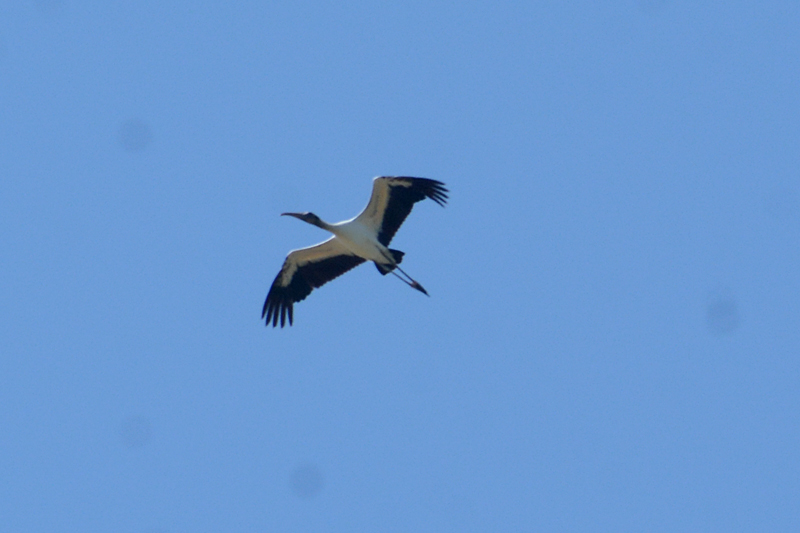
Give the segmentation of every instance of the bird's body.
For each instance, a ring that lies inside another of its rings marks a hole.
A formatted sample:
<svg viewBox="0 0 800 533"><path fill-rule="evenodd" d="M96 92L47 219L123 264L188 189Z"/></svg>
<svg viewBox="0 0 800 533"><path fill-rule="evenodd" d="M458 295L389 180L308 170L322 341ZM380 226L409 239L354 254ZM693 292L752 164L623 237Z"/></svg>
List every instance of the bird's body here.
<svg viewBox="0 0 800 533"><path fill-rule="evenodd" d="M313 289L318 287L366 261L373 261L381 274L394 273L394 269L400 270L410 281L398 277L415 289L427 294L424 288L398 267L404 252L388 249L390 241L417 201L429 198L443 206L447 198L447 190L441 182L424 178L400 177L378 177L373 182L373 192L367 207L355 218L335 224L326 223L312 213L285 213L333 233L333 237L317 245L293 251L289 253L280 272L271 286L262 311L262 319L266 317L266 323L275 326L280 322L282 328L288 315L290 326L293 322L293 304L304 299Z"/></svg>
<svg viewBox="0 0 800 533"><path fill-rule="evenodd" d="M387 264L392 265L393 261L387 247L376 240L374 232L360 220L355 218L350 220L331 225L327 228L352 254L379 264Z"/></svg>

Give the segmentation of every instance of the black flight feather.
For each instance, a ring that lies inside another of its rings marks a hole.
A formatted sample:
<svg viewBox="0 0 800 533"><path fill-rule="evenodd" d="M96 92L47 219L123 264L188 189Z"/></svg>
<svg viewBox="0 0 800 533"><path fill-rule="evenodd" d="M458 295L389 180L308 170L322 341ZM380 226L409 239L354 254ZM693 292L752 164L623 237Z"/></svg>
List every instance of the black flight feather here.
<svg viewBox="0 0 800 533"><path fill-rule="evenodd" d="M388 246L394 236L411 211L415 203L427 198L431 199L441 206L445 206L448 196L448 191L440 181L425 178L403 177L392 178L410 182L410 186L399 184L390 186L388 192L389 196L386 206L381 226L377 239L383 246Z"/></svg>
<svg viewBox="0 0 800 533"><path fill-rule="evenodd" d="M284 327L288 313L289 325L293 324L293 304L305 299L312 291L364 262L364 259L354 255L338 255L315 262L311 262L298 267L288 284L283 286L280 281L289 262L288 257L281 271L275 279L265 301L262 311L262 319L266 318L266 325L272 322L273 327L276 327L280 317L280 326Z"/></svg>

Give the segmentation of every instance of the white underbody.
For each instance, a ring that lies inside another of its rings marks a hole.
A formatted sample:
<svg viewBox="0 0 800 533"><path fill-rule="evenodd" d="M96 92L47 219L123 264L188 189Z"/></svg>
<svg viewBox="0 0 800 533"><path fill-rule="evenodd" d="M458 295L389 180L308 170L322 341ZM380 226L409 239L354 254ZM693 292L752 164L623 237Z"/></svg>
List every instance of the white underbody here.
<svg viewBox="0 0 800 533"><path fill-rule="evenodd" d="M366 226L356 219L351 220L330 225L329 230L333 233L343 246L355 255L374 262L386 265L394 265L392 255L385 246L378 242L374 230Z"/></svg>

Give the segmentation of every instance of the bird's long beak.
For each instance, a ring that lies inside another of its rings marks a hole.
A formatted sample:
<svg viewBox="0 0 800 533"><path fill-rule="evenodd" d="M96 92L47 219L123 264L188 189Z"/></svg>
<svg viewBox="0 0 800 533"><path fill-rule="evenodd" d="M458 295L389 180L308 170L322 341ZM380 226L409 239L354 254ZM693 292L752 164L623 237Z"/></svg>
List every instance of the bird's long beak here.
<svg viewBox="0 0 800 533"><path fill-rule="evenodd" d="M300 213L292 213L288 212L286 213L282 213L281 216L291 216L300 219L302 219Z"/></svg>

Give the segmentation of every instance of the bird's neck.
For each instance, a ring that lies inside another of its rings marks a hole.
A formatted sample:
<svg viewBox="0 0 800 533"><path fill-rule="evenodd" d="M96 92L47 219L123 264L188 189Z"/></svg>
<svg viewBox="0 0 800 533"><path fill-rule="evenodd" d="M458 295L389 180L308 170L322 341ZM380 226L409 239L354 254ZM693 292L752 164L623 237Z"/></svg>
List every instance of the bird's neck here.
<svg viewBox="0 0 800 533"><path fill-rule="evenodd" d="M315 221L309 222L309 223L327 231L332 232L332 226L326 222L321 220Z"/></svg>

